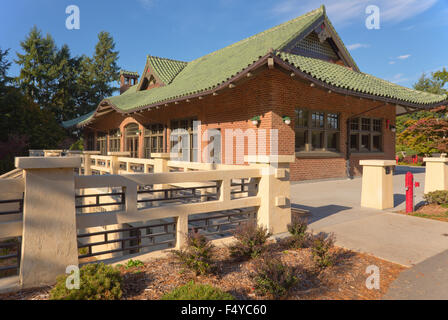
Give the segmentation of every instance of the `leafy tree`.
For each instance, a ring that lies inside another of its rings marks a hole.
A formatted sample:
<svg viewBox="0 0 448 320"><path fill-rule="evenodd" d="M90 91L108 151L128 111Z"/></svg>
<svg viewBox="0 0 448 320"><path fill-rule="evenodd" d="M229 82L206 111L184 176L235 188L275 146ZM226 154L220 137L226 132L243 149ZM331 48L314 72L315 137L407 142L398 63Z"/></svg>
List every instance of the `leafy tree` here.
<svg viewBox="0 0 448 320"><path fill-rule="evenodd" d="M65 134L64 130L59 126L53 113L40 108L31 98L23 94L21 89L15 87L6 79L10 79L7 74L10 63L7 59L7 54L8 50L4 51L0 50L0 156L0 172L8 171L13 168L13 161L15 156L26 155L27 149L53 148L57 147Z"/></svg>
<svg viewBox="0 0 448 320"><path fill-rule="evenodd" d="M446 87L445 86L448 82L448 72L445 67L440 71L438 71L434 73L433 74L434 79L442 84L442 88ZM442 89L443 93L448 93L448 89Z"/></svg>
<svg viewBox="0 0 448 320"><path fill-rule="evenodd" d="M402 145L407 147L421 155L429 155L436 152L448 152L448 139L447 135L448 131L448 122L447 120L435 117L429 117L417 120L409 120L406 124L406 129L397 136L397 142Z"/></svg>
<svg viewBox="0 0 448 320"><path fill-rule="evenodd" d="M444 87L447 82L448 84L448 73L445 68L443 70L431 74L431 77L428 77L424 72L419 79L414 85L414 89L416 90L428 92L436 94L444 94L448 92ZM441 119L444 118L446 112L446 108L442 107L434 110L428 111L420 111L407 114L397 117L396 125L397 129L397 134L399 134L405 130L409 125L414 124L414 122L408 120L417 120L427 118L437 118ZM398 149L402 147L397 145Z"/></svg>

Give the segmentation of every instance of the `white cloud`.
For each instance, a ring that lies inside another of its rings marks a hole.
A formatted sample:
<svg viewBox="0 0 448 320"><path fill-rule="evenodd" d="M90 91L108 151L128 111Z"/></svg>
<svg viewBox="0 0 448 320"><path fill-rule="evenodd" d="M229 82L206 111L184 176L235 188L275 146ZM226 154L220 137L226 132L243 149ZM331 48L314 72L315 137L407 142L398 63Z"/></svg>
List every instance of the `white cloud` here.
<svg viewBox="0 0 448 320"><path fill-rule="evenodd" d="M393 65L394 64L397 62L393 61L389 61L389 64Z"/></svg>
<svg viewBox="0 0 448 320"><path fill-rule="evenodd" d="M347 49L350 50L355 50L361 48L367 48L371 46L367 44L356 43L354 44L347 45Z"/></svg>
<svg viewBox="0 0 448 320"><path fill-rule="evenodd" d="M399 73L395 75L390 80L390 82L397 83L405 82L410 80L412 79L404 77L404 75L405 74Z"/></svg>
<svg viewBox="0 0 448 320"><path fill-rule="evenodd" d="M386 22L396 23L404 21L420 14L429 9L436 4L439 0L376 0L374 4L380 8L380 15L381 23ZM364 20L367 16L365 12L366 7L372 4L371 0L337 0L321 0L320 3L323 3L326 7L327 14L331 20L336 24L347 24L360 19ZM315 0L283 0L275 5L272 11L274 15L280 16L285 19L296 17L304 13L315 9L317 5Z"/></svg>
<svg viewBox="0 0 448 320"><path fill-rule="evenodd" d="M411 58L411 54L407 54L405 55L401 55L397 57L397 59L404 60L409 58L410 56Z"/></svg>

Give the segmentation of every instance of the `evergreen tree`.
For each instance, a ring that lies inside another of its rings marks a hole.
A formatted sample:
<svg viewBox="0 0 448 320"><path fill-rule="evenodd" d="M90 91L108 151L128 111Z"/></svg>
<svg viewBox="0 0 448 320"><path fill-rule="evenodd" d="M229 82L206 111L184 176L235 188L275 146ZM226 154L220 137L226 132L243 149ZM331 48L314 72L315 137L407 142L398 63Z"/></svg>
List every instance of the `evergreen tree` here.
<svg viewBox="0 0 448 320"><path fill-rule="evenodd" d="M417 82L413 86L415 90L423 91L435 94L441 94L445 93L443 87L445 83L440 79L434 76L436 74L434 73L433 72L432 77L427 77L425 73L424 72Z"/></svg>
<svg viewBox="0 0 448 320"><path fill-rule="evenodd" d="M11 79L7 76L7 72L11 65L11 64L6 58L9 53L9 49L5 50L0 49L0 90L4 90L5 86L9 83ZM4 92L0 91L0 95Z"/></svg>
<svg viewBox="0 0 448 320"><path fill-rule="evenodd" d="M49 34L44 38L41 32L37 27L33 27L25 40L20 43L24 53L17 53L18 58L15 62L22 67L20 73L16 80L23 92L40 106L45 109L50 110L54 109L51 104L54 86L57 77L56 72L55 63L57 51L53 38Z"/></svg>
<svg viewBox="0 0 448 320"><path fill-rule="evenodd" d="M112 95L118 88L112 86L112 83L119 80L119 68L117 64L118 56L118 51L114 51L115 47L114 41L111 35L107 32L101 31L98 36L98 42L95 47L95 54L93 58L93 62L95 78L95 86L98 103L103 99Z"/></svg>
<svg viewBox="0 0 448 320"><path fill-rule="evenodd" d="M8 50L3 51L0 47L0 156L0 173L13 169L14 157L26 155L29 149L48 149L57 148L65 135L64 131L57 122L55 116L52 112L40 108L31 98L24 94L20 88L16 88L9 80L7 73L11 64L7 59Z"/></svg>

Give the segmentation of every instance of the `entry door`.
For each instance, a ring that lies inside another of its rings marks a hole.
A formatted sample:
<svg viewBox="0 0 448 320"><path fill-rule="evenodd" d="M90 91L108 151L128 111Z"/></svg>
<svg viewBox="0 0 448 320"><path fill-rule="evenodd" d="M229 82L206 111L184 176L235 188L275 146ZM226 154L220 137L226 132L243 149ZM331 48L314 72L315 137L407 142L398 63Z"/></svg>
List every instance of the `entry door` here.
<svg viewBox="0 0 448 320"><path fill-rule="evenodd" d="M126 143L126 151L130 152L132 158L138 158L138 137L128 137Z"/></svg>

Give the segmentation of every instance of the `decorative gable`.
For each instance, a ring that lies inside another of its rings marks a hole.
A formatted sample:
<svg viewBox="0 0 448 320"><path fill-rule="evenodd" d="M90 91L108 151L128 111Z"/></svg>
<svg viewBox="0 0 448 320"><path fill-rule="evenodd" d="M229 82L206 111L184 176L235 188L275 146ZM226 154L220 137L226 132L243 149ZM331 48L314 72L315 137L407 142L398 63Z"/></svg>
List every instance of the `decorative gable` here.
<svg viewBox="0 0 448 320"><path fill-rule="evenodd" d="M328 19L325 15L318 19L305 30L284 46L281 51L288 53L319 59L345 66L359 72L358 67L336 32Z"/></svg>
<svg viewBox="0 0 448 320"><path fill-rule="evenodd" d="M328 34L324 31L318 34L314 31L307 36L301 40L291 49L291 53L326 60L336 61L340 59L337 53L334 48L335 46Z"/></svg>

